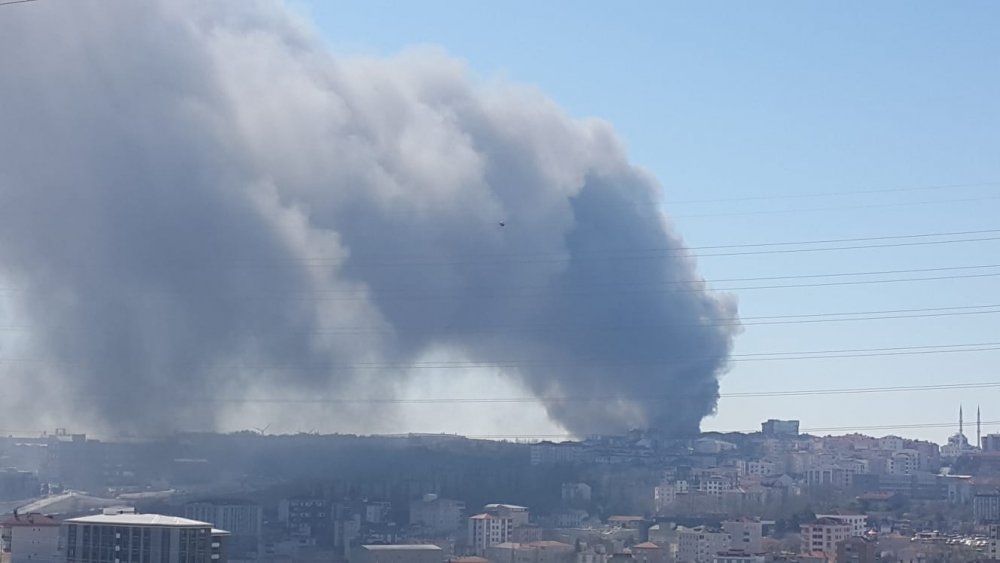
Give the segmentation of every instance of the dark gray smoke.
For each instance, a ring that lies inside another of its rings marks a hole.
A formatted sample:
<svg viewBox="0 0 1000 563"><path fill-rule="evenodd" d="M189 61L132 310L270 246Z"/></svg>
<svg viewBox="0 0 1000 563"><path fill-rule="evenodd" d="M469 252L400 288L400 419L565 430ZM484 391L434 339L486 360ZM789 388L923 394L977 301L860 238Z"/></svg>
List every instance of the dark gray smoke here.
<svg viewBox="0 0 1000 563"><path fill-rule="evenodd" d="M434 371L474 378L480 367L497 367L540 397L570 397L576 400L545 403L551 418L575 434L651 426L680 435L697 431L701 418L713 411L734 332L735 302L707 291L663 214L657 181L628 163L624 149L607 123L569 119L554 103L528 88L473 79L460 62L436 51L414 51L389 58L335 57L281 5L269 2L129 1L35 2L6 8L0 16L0 270L12 312L0 324L25 324L24 334L7 337L0 364L6 387L7 414L145 431L214 427L230 411L251 417L255 407L239 398L286 397L393 398L403 383ZM394 410L381 403L347 401L325 405L315 428L377 428ZM280 409L300 413L306 406L290 402Z"/></svg>

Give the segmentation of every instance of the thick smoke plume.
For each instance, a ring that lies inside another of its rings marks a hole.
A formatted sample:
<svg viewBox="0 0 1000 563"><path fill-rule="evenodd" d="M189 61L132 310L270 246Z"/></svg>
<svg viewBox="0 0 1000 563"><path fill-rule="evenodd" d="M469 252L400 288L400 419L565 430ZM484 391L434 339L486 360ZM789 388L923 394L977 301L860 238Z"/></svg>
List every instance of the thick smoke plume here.
<svg viewBox="0 0 1000 563"><path fill-rule="evenodd" d="M280 403L286 398L339 398L319 406L318 430L380 428L403 384L435 372L467 377L496 368L542 399L551 419L577 434L653 426L676 434L691 434L714 408L734 333L735 303L707 292L680 240L664 218L657 182L629 163L621 143L606 122L573 119L532 89L473 78L460 61L434 50L418 50L387 58L337 57L327 52L312 31L277 2L123 1L34 2L5 9L0 20L0 273L6 291L0 324L24 326L5 337L1 364L7 415L149 432L179 428L214 428L226 412L253 413L261 405L300 413L314 403Z"/></svg>

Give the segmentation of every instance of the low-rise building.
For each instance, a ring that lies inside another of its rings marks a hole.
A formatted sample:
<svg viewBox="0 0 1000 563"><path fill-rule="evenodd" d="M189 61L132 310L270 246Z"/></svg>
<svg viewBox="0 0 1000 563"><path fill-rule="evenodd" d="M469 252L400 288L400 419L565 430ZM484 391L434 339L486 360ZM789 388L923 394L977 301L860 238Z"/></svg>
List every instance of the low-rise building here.
<svg viewBox="0 0 1000 563"><path fill-rule="evenodd" d="M990 560L1000 560L1000 524L990 524L988 527L986 553Z"/></svg>
<svg viewBox="0 0 1000 563"><path fill-rule="evenodd" d="M713 560L713 563L765 563L766 559L764 555L760 554L753 554L738 550L731 550L716 554Z"/></svg>
<svg viewBox="0 0 1000 563"><path fill-rule="evenodd" d="M684 528L678 527L677 532L678 543L677 556L678 563L712 563L717 554L729 550L732 542L730 534L720 530L715 530L702 526L692 528Z"/></svg>
<svg viewBox="0 0 1000 563"><path fill-rule="evenodd" d="M799 420L784 420L770 419L762 423L762 435L767 438L774 437L784 437L797 436L799 433Z"/></svg>
<svg viewBox="0 0 1000 563"><path fill-rule="evenodd" d="M184 515L188 519L207 522L218 529L224 529L230 533L228 547L231 559L256 559L260 552L263 523L263 511L261 505L248 501L229 499L213 499L185 504Z"/></svg>
<svg viewBox="0 0 1000 563"><path fill-rule="evenodd" d="M4 563L30 563L36 561L45 562L64 559L64 555L60 555L60 523L51 517L32 513L19 515L15 512L14 516L0 523L0 549Z"/></svg>
<svg viewBox="0 0 1000 563"><path fill-rule="evenodd" d="M731 549L751 554L761 553L763 550L763 523L758 519L743 518L742 519L723 521L722 526L723 530L731 536Z"/></svg>
<svg viewBox="0 0 1000 563"><path fill-rule="evenodd" d="M506 542L490 546L487 550L487 557L490 561L499 562L534 563L572 563L575 559L575 549L573 545L555 541L536 541L528 543Z"/></svg>
<svg viewBox="0 0 1000 563"><path fill-rule="evenodd" d="M837 563L874 563L879 560L877 556L877 542L864 536L859 537L850 537L838 543L837 548Z"/></svg>
<svg viewBox="0 0 1000 563"><path fill-rule="evenodd" d="M434 535L451 534L462 528L465 506L465 502L441 498L433 494L429 494L418 500L411 502L409 508L409 517L410 524L419 528L426 534Z"/></svg>
<svg viewBox="0 0 1000 563"><path fill-rule="evenodd" d="M850 535L854 537L858 537L863 536L867 529L867 514L833 514L816 514L817 519L829 518L837 520L852 527Z"/></svg>
<svg viewBox="0 0 1000 563"><path fill-rule="evenodd" d="M498 503L486 504L483 510L486 513L493 514L502 518L509 518L515 527L527 525L529 521L529 509L524 506Z"/></svg>
<svg viewBox="0 0 1000 563"><path fill-rule="evenodd" d="M833 560L836 556L837 544L851 535L852 526L833 518L818 518L813 522L801 524L801 554L813 556L820 552L825 557Z"/></svg>
<svg viewBox="0 0 1000 563"><path fill-rule="evenodd" d="M641 563L672 563L673 559L671 551L668 546L664 546L651 542L645 542L639 544L633 545L630 550L634 560Z"/></svg>

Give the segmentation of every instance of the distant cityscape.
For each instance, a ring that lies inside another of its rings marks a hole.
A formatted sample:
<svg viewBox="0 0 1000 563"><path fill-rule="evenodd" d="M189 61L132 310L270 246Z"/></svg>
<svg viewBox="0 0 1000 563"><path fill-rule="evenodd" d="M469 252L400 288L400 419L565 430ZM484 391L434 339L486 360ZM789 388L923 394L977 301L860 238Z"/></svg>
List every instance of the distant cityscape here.
<svg viewBox="0 0 1000 563"><path fill-rule="evenodd" d="M180 434L168 438L103 441L61 430L42 436L1 438L0 500L6 513L1 535L3 562L64 561L69 563L287 561L475 563L528 562L603 563L613 561L688 563L986 561L1000 558L1000 434L982 435L977 411L974 443L968 437L961 409L956 431L944 445L892 435L813 436L799 433L799 420L766 420L757 433L706 433L687 439L667 438L654 431L634 431L618 436L595 436L579 441L526 443L469 439L456 435L356 436L348 435Z"/></svg>

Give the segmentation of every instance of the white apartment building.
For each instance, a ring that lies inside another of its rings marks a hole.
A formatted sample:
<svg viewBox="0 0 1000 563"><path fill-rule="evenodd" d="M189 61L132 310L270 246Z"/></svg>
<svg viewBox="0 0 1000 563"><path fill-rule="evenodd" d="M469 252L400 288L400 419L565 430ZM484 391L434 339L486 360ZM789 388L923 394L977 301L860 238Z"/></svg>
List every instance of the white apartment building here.
<svg viewBox="0 0 1000 563"><path fill-rule="evenodd" d="M837 543L851 536L852 526L837 519L831 518L818 518L815 522L801 524L801 550L804 555L812 555L820 553L828 559L835 559Z"/></svg>
<svg viewBox="0 0 1000 563"><path fill-rule="evenodd" d="M863 535L867 529L867 514L816 514L817 519L832 519L837 520L851 527L850 536L859 537Z"/></svg>
<svg viewBox="0 0 1000 563"><path fill-rule="evenodd" d="M496 544L512 542L514 529L528 524L529 516L527 507L503 504L489 504L484 507L484 512L473 516L468 519L468 542L474 553L479 556L484 556L487 552L488 548Z"/></svg>
<svg viewBox="0 0 1000 563"><path fill-rule="evenodd" d="M700 479L698 490L712 496L721 496L723 492L732 488L732 485L729 480L721 476L713 475Z"/></svg>
<svg viewBox="0 0 1000 563"><path fill-rule="evenodd" d="M992 560L1000 559L1000 525L996 524L990 524L988 530L988 541L985 555Z"/></svg>
<svg viewBox="0 0 1000 563"><path fill-rule="evenodd" d="M904 450L904 438L897 436L890 435L878 439L878 446L879 450L894 451Z"/></svg>
<svg viewBox="0 0 1000 563"><path fill-rule="evenodd" d="M777 463L767 460L739 460L737 463L738 473L740 477L751 475L766 476L777 474Z"/></svg>
<svg viewBox="0 0 1000 563"><path fill-rule="evenodd" d="M678 540L677 563L712 563L717 554L729 550L731 545L731 536L726 532L708 529L702 526L694 528L678 528L677 534Z"/></svg>
<svg viewBox="0 0 1000 563"><path fill-rule="evenodd" d="M914 450L903 449L894 451L886 460L886 473L890 475L910 475L919 471L921 467L920 455L918 451Z"/></svg>
<svg viewBox="0 0 1000 563"><path fill-rule="evenodd" d="M6 563L32 563L36 561L43 561L62 560L65 556L60 554L60 523L49 516L34 513L25 515L16 515L0 523L0 550L2 550L2 560Z"/></svg>
<svg viewBox="0 0 1000 563"><path fill-rule="evenodd" d="M852 485L854 476L858 473L854 467L844 467L837 465L830 465L826 466L814 467L804 471L805 479L808 486L822 486L827 485L839 488L848 488Z"/></svg>
<svg viewBox="0 0 1000 563"><path fill-rule="evenodd" d="M483 513L469 517L468 542L470 547L476 555L484 556L489 548L494 545L510 542L512 538L513 524L511 518L503 518L487 513Z"/></svg>
<svg viewBox="0 0 1000 563"><path fill-rule="evenodd" d="M113 509L107 509L104 514L69 519L64 522L66 542L66 563L145 563L151 561L162 563L225 563L228 559L228 532L213 529L210 523L177 517L154 514L137 514L133 512L117 512Z"/></svg>
<svg viewBox="0 0 1000 563"><path fill-rule="evenodd" d="M483 511L486 513L493 514L505 518L509 518L512 520L514 527L526 526L529 522L529 509L523 506L507 504L499 504L495 503L485 505Z"/></svg>

